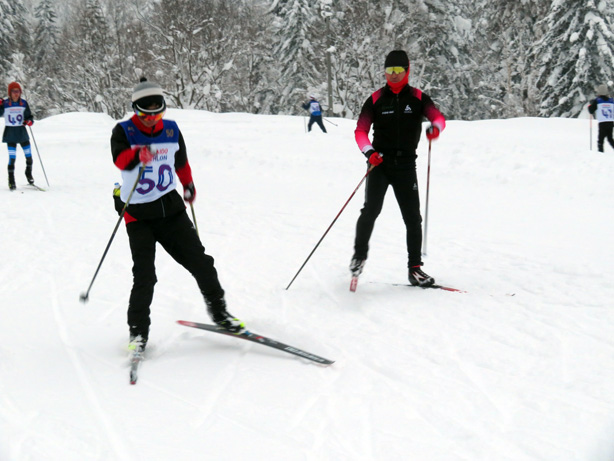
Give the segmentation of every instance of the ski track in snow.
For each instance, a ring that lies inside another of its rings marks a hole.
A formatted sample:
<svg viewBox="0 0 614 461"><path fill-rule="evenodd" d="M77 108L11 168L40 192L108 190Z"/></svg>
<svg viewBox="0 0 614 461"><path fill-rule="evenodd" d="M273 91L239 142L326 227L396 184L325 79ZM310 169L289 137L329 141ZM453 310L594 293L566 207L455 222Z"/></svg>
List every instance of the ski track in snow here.
<svg viewBox="0 0 614 461"><path fill-rule="evenodd" d="M415 460L442 461L508 460L609 461L614 458L614 373L613 250L610 231L614 226L614 154L587 151L586 120L526 119L452 122L433 146L428 244L425 269L442 284L465 290L466 294L390 285L407 283L403 222L391 191L375 226L369 258L356 293L349 293L349 267L355 224L363 200L364 184L288 291L284 289L366 171L354 142L352 121L342 120L326 134L304 134L301 118L170 110L167 116L180 122L197 187L196 219L207 252L213 256L233 314L245 320L250 330L333 360L328 368L267 347L176 325L178 319L209 322L205 304L192 277L159 248L150 340L137 385L128 385L125 314L131 283L131 264L125 228L121 224L85 306L77 298L88 285L116 221L110 192L119 175L111 161L108 142L115 121L99 114L66 114L36 122L35 131L51 186L46 193L27 188L18 174L18 191L5 193L3 255L1 296L5 302L0 351L0 459L11 461L78 461L236 459L248 453L254 460ZM418 174L422 200L425 196L426 142L419 149ZM35 161L35 179L44 186L44 178ZM16 170L25 166L19 150Z"/></svg>

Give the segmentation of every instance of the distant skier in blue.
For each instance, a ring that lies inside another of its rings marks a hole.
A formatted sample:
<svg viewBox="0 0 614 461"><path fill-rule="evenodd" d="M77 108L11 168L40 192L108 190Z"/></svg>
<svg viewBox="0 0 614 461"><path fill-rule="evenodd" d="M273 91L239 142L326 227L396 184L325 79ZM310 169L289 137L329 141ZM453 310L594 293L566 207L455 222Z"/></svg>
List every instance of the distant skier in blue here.
<svg viewBox="0 0 614 461"><path fill-rule="evenodd" d="M311 95L309 96L310 100L302 105L303 109L310 111L310 119L308 125L308 130L310 133L313 123L317 123L323 132L327 133L322 120L322 111L320 103L316 100L315 96Z"/></svg>
<svg viewBox="0 0 614 461"><path fill-rule="evenodd" d="M592 101L588 108L589 113L593 115L598 121L599 128L598 133L598 140L597 144L599 152L604 152L604 140L607 139L610 145L614 148L613 130L614 128L614 99L610 97L607 85L603 84L598 86L597 91L597 98Z"/></svg>
<svg viewBox="0 0 614 461"><path fill-rule="evenodd" d="M22 89L19 83L15 82L11 82L8 86L8 98L3 100L0 105L0 117L4 115L5 127L2 142L7 144L9 156L8 171L8 181L10 190L15 190L16 186L14 174L16 158L17 144L20 144L25 155L26 165L25 175L29 184L33 184L34 180L32 176L32 166L33 162L29 137L25 126L32 126L33 122L33 118L28 104L26 100L21 98L22 93Z"/></svg>

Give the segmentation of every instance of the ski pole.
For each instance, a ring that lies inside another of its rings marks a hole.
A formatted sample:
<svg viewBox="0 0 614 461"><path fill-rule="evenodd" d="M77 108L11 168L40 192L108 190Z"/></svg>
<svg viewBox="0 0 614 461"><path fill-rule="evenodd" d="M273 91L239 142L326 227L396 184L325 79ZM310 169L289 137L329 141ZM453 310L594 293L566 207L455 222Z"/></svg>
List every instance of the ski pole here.
<svg viewBox="0 0 614 461"><path fill-rule="evenodd" d="M344 210L355 194L364 181L375 166L371 164L366 173L350 196L328 228L324 233L311 252L302 265L298 271L294 276L286 288L287 291L294 281L305 266L334 224Z"/></svg>
<svg viewBox="0 0 614 461"><path fill-rule="evenodd" d="M589 127L590 142L590 149L592 152L592 122L593 118L592 114L589 114Z"/></svg>
<svg viewBox="0 0 614 461"><path fill-rule="evenodd" d="M198 236L199 234L197 223L195 216L194 208L193 203L190 203L190 205L193 221L195 229L197 233Z"/></svg>
<svg viewBox="0 0 614 461"><path fill-rule="evenodd" d="M431 140L429 140L428 155L427 179L426 194L425 217L425 222L423 242L423 249L422 254L426 256L427 254L427 244L428 222L429 196L430 184L430 176L431 154Z"/></svg>
<svg viewBox="0 0 614 461"><path fill-rule="evenodd" d="M105 258L124 215L134 192L140 180L142 175L145 168L144 163L140 168L138 173L137 178L122 209L118 220L116 224L110 239L105 249L101 259L96 270L88 288L86 292L80 294L80 300L83 304L87 302L89 298L89 293Z"/></svg>
<svg viewBox="0 0 614 461"><path fill-rule="evenodd" d="M328 119L324 117L323 118L324 120L331 124L335 126L339 126Z"/></svg>
<svg viewBox="0 0 614 461"><path fill-rule="evenodd" d="M29 128L30 134L34 143L34 144L40 164L44 174L48 188L50 186L42 161L33 132L32 128L30 126Z"/></svg>

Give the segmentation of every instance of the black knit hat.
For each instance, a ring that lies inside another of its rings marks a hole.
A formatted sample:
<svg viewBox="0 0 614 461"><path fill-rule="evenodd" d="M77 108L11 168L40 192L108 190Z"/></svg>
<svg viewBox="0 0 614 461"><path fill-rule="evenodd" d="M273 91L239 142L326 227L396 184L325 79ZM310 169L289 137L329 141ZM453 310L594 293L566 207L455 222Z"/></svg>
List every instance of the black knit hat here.
<svg viewBox="0 0 614 461"><path fill-rule="evenodd" d="M408 56L404 50L393 50L386 56L385 63L384 67L389 67L400 66L409 69L409 60Z"/></svg>

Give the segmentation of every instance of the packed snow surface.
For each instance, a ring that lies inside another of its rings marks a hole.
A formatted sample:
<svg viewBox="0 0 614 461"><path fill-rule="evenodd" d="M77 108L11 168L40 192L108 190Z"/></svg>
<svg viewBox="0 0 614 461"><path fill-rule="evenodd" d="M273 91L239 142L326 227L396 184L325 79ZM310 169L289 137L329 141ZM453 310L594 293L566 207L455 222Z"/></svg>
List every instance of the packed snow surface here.
<svg viewBox="0 0 614 461"><path fill-rule="evenodd" d="M50 185L46 181L35 149L34 176L45 193L26 186L23 154L18 150L16 191L3 190L0 349L0 461L266 460L611 461L614 455L614 150L607 146L604 155L590 149L589 120L527 119L452 122L432 146L427 244L424 269L442 284L465 290L466 294L408 287L403 222L391 190L375 228L368 261L355 294L349 291L354 228L364 196L363 185L288 291L286 286L363 177L367 167L353 140L354 121L333 118L325 122L329 133L305 132L305 118L168 110L167 117L178 122L185 138L197 191L194 210L201 238L215 260L231 313L243 319L251 330L335 361L329 368L256 344L178 325L175 320L210 321L193 278L159 247L150 341L137 385L129 385L126 312L131 285L131 260L125 228L122 222L91 290L89 304L80 304L78 295L87 289L118 219L112 203L112 187L121 177L113 163L108 142L115 121L101 114L71 113L38 120L32 128ZM419 148L418 169L423 211L426 203L428 144L424 138Z"/></svg>

